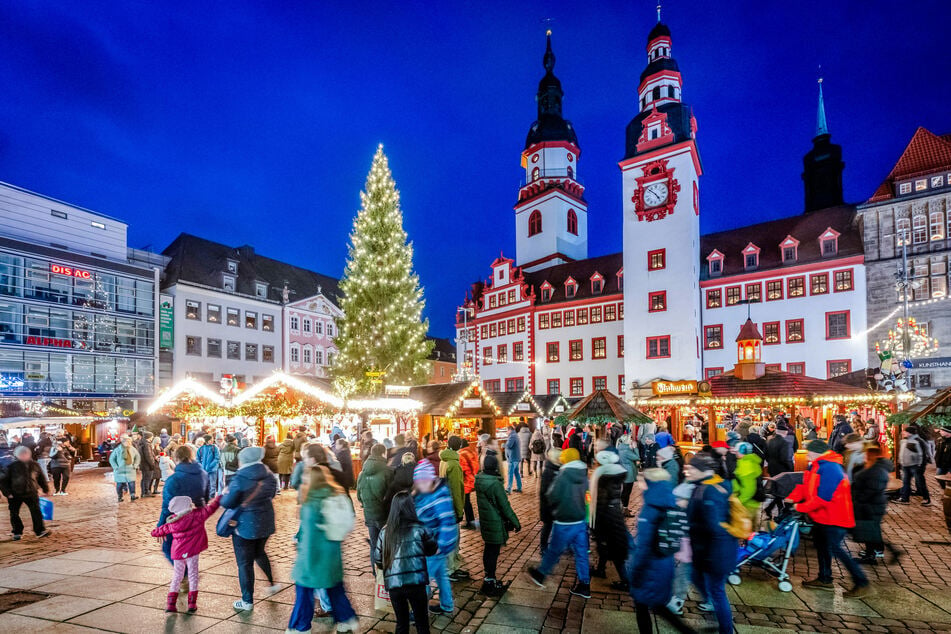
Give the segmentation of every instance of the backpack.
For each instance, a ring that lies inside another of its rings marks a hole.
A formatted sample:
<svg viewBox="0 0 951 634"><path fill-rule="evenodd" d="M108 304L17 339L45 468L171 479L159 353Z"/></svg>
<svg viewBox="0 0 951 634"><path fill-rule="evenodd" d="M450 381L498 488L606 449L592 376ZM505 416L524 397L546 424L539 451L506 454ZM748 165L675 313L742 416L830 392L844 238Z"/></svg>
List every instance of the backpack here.
<svg viewBox="0 0 951 634"><path fill-rule="evenodd" d="M235 472L239 469L238 452L231 449L226 449L221 452L224 463L224 469L231 472Z"/></svg>
<svg viewBox="0 0 951 634"><path fill-rule="evenodd" d="M921 464L923 466L933 463L933 457L926 442L919 438L917 442L921 448L922 459Z"/></svg>
<svg viewBox="0 0 951 634"><path fill-rule="evenodd" d="M686 512L678 507L674 509L667 509L663 517L658 526L656 540L656 549L659 554L665 557L678 553L681 547L681 540L687 533L689 529Z"/></svg>
<svg viewBox="0 0 951 634"><path fill-rule="evenodd" d="M538 438L532 442L531 449L533 453L538 454L543 454L545 450L545 444L543 440Z"/></svg>
<svg viewBox="0 0 951 634"><path fill-rule="evenodd" d="M353 529L355 522L355 515L350 497L344 494L337 494L324 499L320 512L325 523L317 525L325 534L328 541L342 542Z"/></svg>
<svg viewBox="0 0 951 634"><path fill-rule="evenodd" d="M736 494L731 494L728 499L729 509L729 522L720 522L720 526L732 536L738 539L748 539L752 531L752 522L748 510L739 499ZM726 490L717 485L713 485L722 493L726 493Z"/></svg>

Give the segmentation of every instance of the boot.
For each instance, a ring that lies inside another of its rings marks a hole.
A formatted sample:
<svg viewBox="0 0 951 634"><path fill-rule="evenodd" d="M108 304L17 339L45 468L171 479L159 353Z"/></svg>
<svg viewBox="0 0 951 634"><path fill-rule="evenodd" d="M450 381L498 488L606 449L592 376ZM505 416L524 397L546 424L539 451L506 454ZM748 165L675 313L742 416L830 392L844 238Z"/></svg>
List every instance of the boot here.
<svg viewBox="0 0 951 634"><path fill-rule="evenodd" d="M177 609L176 605L179 594L178 592L169 592L167 596L167 603L166 607L165 612L170 613L176 613Z"/></svg>
<svg viewBox="0 0 951 634"><path fill-rule="evenodd" d="M478 592L487 596L491 596L494 590L495 586L494 587L495 580L485 579L484 580Z"/></svg>
<svg viewBox="0 0 951 634"><path fill-rule="evenodd" d="M197 601L198 591L189 591L187 599L188 603L188 612L192 613L197 610Z"/></svg>
<svg viewBox="0 0 951 634"><path fill-rule="evenodd" d="M502 582L498 580L492 580L492 590L488 594L490 596L498 598L505 594L509 585L509 584Z"/></svg>

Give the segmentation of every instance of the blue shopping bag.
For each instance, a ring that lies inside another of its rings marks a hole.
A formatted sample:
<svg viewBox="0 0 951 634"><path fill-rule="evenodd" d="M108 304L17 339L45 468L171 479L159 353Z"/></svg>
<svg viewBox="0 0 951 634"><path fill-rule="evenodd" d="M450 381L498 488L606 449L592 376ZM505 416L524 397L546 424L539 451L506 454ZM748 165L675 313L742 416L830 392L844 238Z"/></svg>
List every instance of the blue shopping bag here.
<svg viewBox="0 0 951 634"><path fill-rule="evenodd" d="M52 501L46 498L40 497L39 500L39 504L43 519L46 521L52 521L54 514L54 505Z"/></svg>

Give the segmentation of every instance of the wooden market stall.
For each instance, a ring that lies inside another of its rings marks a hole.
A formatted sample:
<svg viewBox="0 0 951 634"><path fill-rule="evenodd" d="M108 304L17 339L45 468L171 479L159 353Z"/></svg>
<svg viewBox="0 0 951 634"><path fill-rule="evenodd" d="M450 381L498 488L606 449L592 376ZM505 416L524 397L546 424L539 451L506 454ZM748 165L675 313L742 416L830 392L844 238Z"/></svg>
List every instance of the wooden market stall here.
<svg viewBox="0 0 951 634"><path fill-rule="evenodd" d="M503 417L502 411L491 395L485 392L477 381L417 386L410 389L410 398L420 403L419 410L418 438L423 439L428 433L434 438L443 440L450 435L460 435L472 441L481 433L487 433L494 436L496 432L496 420Z"/></svg>
<svg viewBox="0 0 951 634"><path fill-rule="evenodd" d="M560 394L546 394L544 395L534 395L533 397L535 402L541 409L546 418L551 419L561 415L565 415L571 409L571 405L564 395Z"/></svg>
<svg viewBox="0 0 951 634"><path fill-rule="evenodd" d="M536 429L538 418L545 416L545 411L528 391L511 391L509 392L497 392L492 394L492 398L502 411L502 417L496 420L496 426L499 430L503 427L516 428L522 424L527 425L532 432Z"/></svg>
<svg viewBox="0 0 951 634"><path fill-rule="evenodd" d="M569 420L585 423L589 422L601 425L608 422L614 422L636 424L651 422L651 418L619 397L606 390L598 390L585 397L575 405L567 415Z"/></svg>

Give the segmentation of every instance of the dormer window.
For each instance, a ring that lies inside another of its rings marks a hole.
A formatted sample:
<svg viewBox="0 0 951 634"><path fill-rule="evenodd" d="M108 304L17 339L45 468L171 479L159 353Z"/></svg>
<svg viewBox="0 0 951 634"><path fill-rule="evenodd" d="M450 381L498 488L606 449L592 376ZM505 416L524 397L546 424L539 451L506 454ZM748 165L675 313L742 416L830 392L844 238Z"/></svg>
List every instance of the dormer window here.
<svg viewBox="0 0 951 634"><path fill-rule="evenodd" d="M744 270L753 270L759 267L759 257L760 249L752 243L750 243L743 249L744 263Z"/></svg>
<svg viewBox="0 0 951 634"><path fill-rule="evenodd" d="M552 287L547 281L542 284L541 289L541 302L549 302L552 297Z"/></svg>
<svg viewBox="0 0 951 634"><path fill-rule="evenodd" d="M788 264L797 262L798 258L798 251L799 241L794 238L790 235L788 235L780 244L781 257L783 264Z"/></svg>
<svg viewBox="0 0 951 634"><path fill-rule="evenodd" d="M591 284L592 294L600 294L603 290L603 279L599 278L595 278L591 280Z"/></svg>
<svg viewBox="0 0 951 634"><path fill-rule="evenodd" d="M709 273L710 276L718 276L722 274L723 270L723 265L724 255L716 249L707 256Z"/></svg>
<svg viewBox="0 0 951 634"><path fill-rule="evenodd" d="M222 287L224 291L233 293L236 289L236 278L232 275L227 274L223 274Z"/></svg>
<svg viewBox="0 0 951 634"><path fill-rule="evenodd" d="M575 297L577 290L577 282L573 278L569 277L565 284L565 289L566 297L571 298Z"/></svg>
<svg viewBox="0 0 951 634"><path fill-rule="evenodd" d="M229 259L227 262L227 271L232 274L236 275L238 272L238 261Z"/></svg>
<svg viewBox="0 0 951 634"><path fill-rule="evenodd" d="M267 298L267 293L268 287L267 283L257 282L255 286L255 291L256 297L261 298Z"/></svg>
<svg viewBox="0 0 951 634"><path fill-rule="evenodd" d="M568 166L567 169L567 174L568 178L573 179L574 177L574 172L572 166Z"/></svg>
<svg viewBox="0 0 951 634"><path fill-rule="evenodd" d="M837 241L840 234L830 227L819 237L820 249L822 257L829 257L837 255L838 248Z"/></svg>

